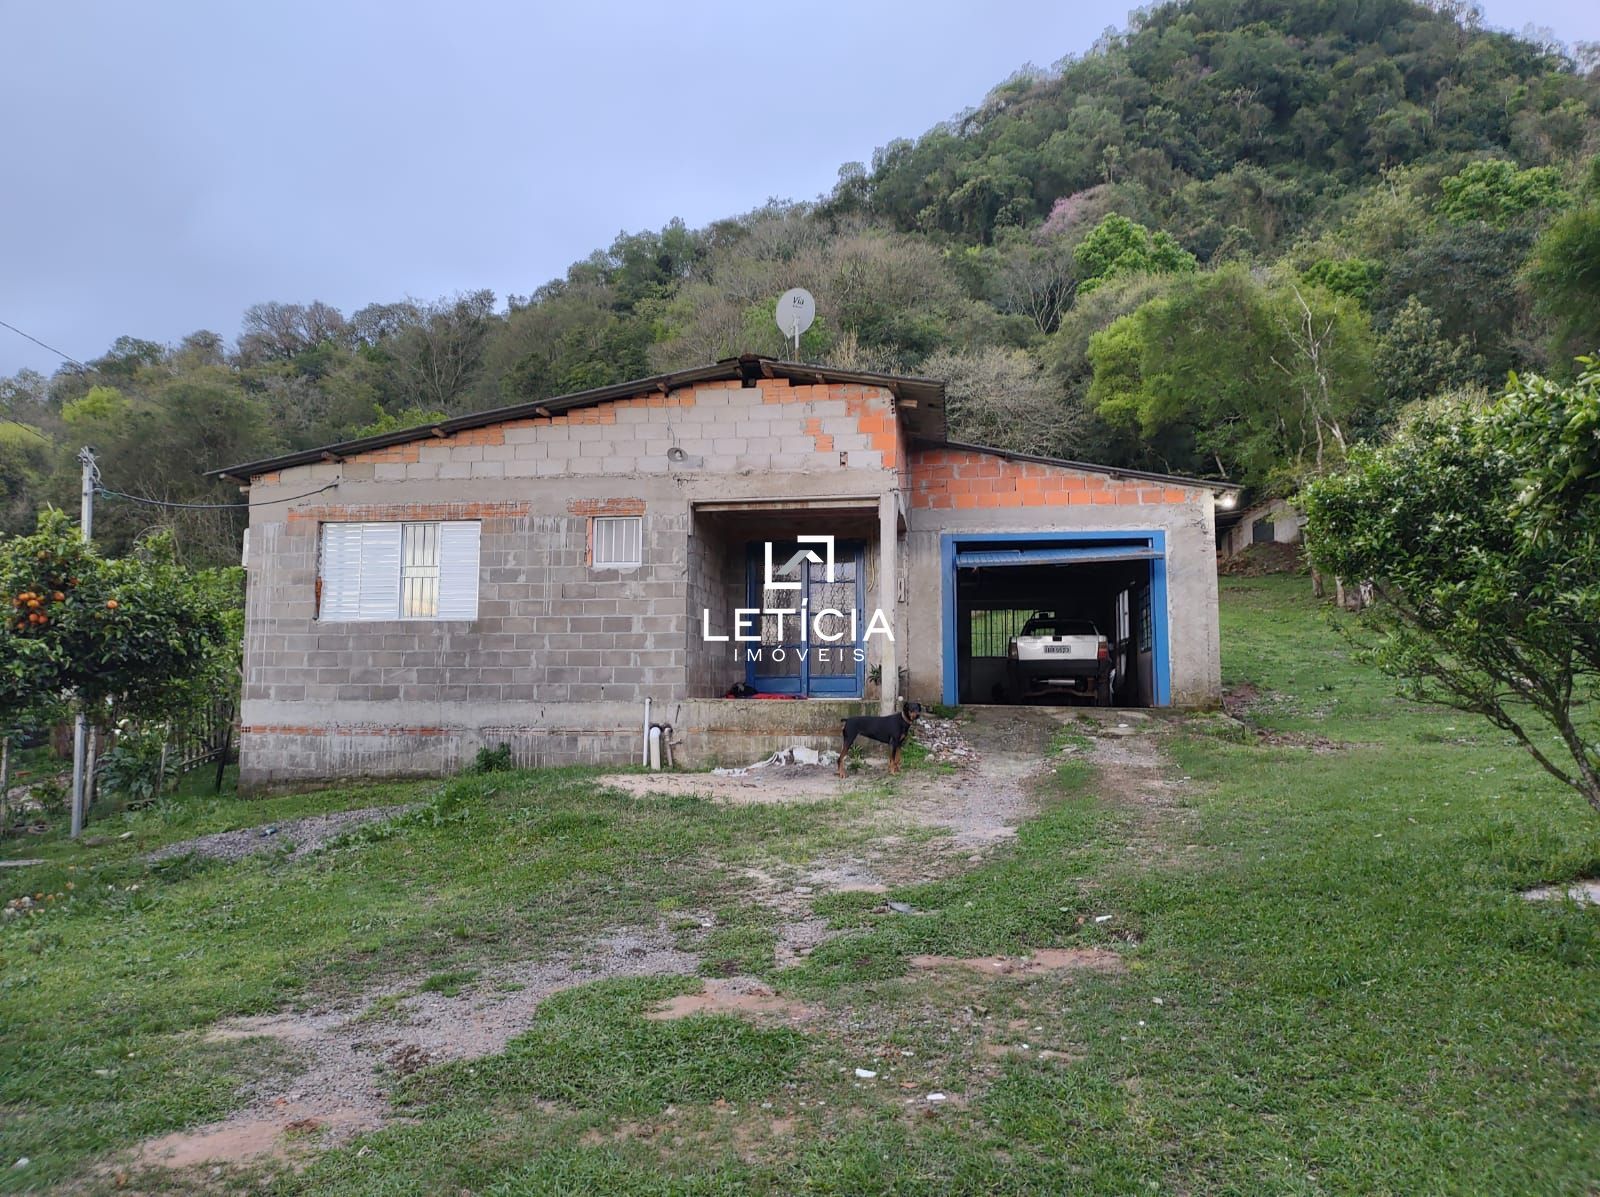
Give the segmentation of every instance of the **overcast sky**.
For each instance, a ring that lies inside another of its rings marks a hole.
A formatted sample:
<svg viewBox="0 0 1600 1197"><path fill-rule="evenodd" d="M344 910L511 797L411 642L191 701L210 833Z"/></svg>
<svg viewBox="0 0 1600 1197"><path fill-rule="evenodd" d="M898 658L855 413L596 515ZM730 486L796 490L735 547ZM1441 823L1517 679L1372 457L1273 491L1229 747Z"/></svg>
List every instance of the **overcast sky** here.
<svg viewBox="0 0 1600 1197"><path fill-rule="evenodd" d="M0 318L78 358L99 356L119 333L171 342L200 327L236 336L242 309L257 300L325 301L349 312L369 302L490 287L499 295L529 292L622 231L658 227L677 216L696 226L776 198L810 199L832 187L839 166L898 136L914 135L967 106L1019 66L1085 50L1122 9L1046 0L927 0L887 4L784 0L653 4L382 0L207 0L0 0L0 106L5 177L0 182ZM1565 41L1600 40L1600 5L1590 0L1487 0L1487 20L1500 27L1547 26ZM57 366L56 356L0 328L0 374Z"/></svg>

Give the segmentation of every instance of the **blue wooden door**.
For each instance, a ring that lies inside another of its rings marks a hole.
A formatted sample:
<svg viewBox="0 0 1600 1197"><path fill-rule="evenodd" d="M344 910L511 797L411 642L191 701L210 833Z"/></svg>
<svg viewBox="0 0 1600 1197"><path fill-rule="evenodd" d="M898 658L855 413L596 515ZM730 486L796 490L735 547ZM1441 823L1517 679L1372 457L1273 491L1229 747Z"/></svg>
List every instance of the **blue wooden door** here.
<svg viewBox="0 0 1600 1197"><path fill-rule="evenodd" d="M761 692L821 697L858 698L864 694L865 670L865 631L863 542L837 542L831 582L824 564L798 556L799 543L773 542L774 582L800 582L800 590L767 588L765 542L753 542L749 547L749 605L765 611L791 610L805 614L781 617L763 614L760 621L761 642L742 647L760 650L759 659L746 659L747 682ZM820 630L834 640L813 639L811 615L826 610L842 612L843 618L826 616Z"/></svg>

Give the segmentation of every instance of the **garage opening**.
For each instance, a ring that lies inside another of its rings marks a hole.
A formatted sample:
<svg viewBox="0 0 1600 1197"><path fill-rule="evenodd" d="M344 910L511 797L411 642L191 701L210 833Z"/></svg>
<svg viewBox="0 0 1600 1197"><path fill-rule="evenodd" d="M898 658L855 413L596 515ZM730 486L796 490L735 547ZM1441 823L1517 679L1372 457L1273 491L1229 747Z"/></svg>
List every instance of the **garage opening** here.
<svg viewBox="0 0 1600 1197"><path fill-rule="evenodd" d="M1160 532L1089 539L1080 537L990 541L961 538L947 545L946 628L945 701L990 704L1032 704L1140 707L1166 705L1169 691L1166 660L1165 565Z"/></svg>

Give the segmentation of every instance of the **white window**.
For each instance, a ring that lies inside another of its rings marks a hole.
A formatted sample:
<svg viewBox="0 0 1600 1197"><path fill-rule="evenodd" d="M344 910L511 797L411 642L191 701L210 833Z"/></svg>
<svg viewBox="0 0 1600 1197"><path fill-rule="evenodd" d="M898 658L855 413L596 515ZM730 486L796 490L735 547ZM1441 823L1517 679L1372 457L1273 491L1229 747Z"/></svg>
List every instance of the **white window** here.
<svg viewBox="0 0 1600 1197"><path fill-rule="evenodd" d="M642 564L642 516L594 517L592 529L592 563L595 568L613 568L636 567Z"/></svg>
<svg viewBox="0 0 1600 1197"><path fill-rule="evenodd" d="M318 617L325 622L412 619L435 620L469 620L477 617L479 538L479 522L472 521L400 523L325 523L322 527Z"/></svg>

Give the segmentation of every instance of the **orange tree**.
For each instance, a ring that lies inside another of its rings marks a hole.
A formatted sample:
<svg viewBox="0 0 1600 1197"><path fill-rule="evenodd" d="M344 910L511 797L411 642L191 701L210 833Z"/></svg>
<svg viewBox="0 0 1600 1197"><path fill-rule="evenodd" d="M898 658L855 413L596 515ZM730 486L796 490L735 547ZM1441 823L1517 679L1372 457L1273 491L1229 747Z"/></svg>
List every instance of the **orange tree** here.
<svg viewBox="0 0 1600 1197"><path fill-rule="evenodd" d="M22 725L53 706L71 704L102 726L111 718L156 719L177 715L195 703L197 690L223 678L233 649L225 588L177 565L164 538L154 538L129 558L102 559L61 511L41 512L34 534L0 539L0 732Z"/></svg>
<svg viewBox="0 0 1600 1197"><path fill-rule="evenodd" d="M1382 599L1362 620L1375 664L1397 677L1410 695L1480 715L1512 735L1548 772L1600 811L1600 359L1579 358L1574 383L1514 375L1498 401L1441 400L1421 410L1384 446L1357 449L1344 471L1316 481L1306 490L1307 542L1314 562L1328 574L1373 581Z"/></svg>

